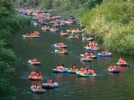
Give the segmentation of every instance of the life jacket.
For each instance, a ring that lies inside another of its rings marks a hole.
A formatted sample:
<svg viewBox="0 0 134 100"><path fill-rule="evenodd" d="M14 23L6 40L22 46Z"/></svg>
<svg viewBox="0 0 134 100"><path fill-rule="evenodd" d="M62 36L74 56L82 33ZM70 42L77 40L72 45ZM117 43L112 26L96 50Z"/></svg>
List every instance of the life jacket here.
<svg viewBox="0 0 134 100"><path fill-rule="evenodd" d="M114 65L113 70L118 70L118 68L119 67L115 66Z"/></svg>
<svg viewBox="0 0 134 100"><path fill-rule="evenodd" d="M60 66L57 66L56 69L60 70Z"/></svg>
<svg viewBox="0 0 134 100"><path fill-rule="evenodd" d="M38 84L36 88L38 89L41 89L41 86L39 85Z"/></svg>
<svg viewBox="0 0 134 100"><path fill-rule="evenodd" d="M76 66L72 66L71 70L72 68L72 70L76 70Z"/></svg>
<svg viewBox="0 0 134 100"><path fill-rule="evenodd" d="M26 37L27 36L30 34L26 33Z"/></svg>
<svg viewBox="0 0 134 100"><path fill-rule="evenodd" d="M90 74L93 75L94 74L94 70L90 70Z"/></svg>
<svg viewBox="0 0 134 100"><path fill-rule="evenodd" d="M49 83L51 85L55 82L52 80L50 80Z"/></svg>
<svg viewBox="0 0 134 100"><path fill-rule="evenodd" d="M60 48L59 51L62 52L63 50L63 48Z"/></svg>
<svg viewBox="0 0 134 100"><path fill-rule="evenodd" d="M87 74L88 73L87 70L84 70L84 74Z"/></svg>
<svg viewBox="0 0 134 100"><path fill-rule="evenodd" d="M60 70L63 70L63 66L60 66Z"/></svg>
<svg viewBox="0 0 134 100"><path fill-rule="evenodd" d="M84 71L86 69L82 67L81 66L80 71Z"/></svg>
<svg viewBox="0 0 134 100"><path fill-rule="evenodd" d="M35 58L33 58L32 61L35 62L38 60Z"/></svg>
<svg viewBox="0 0 134 100"><path fill-rule="evenodd" d="M113 68L113 66L111 66L107 69L110 70L114 69Z"/></svg>
<svg viewBox="0 0 134 100"><path fill-rule="evenodd" d="M40 77L40 74L38 73L35 74L37 75L35 76Z"/></svg>
<svg viewBox="0 0 134 100"><path fill-rule="evenodd" d="M35 72L31 72L31 75L32 77L35 76Z"/></svg>
<svg viewBox="0 0 134 100"><path fill-rule="evenodd" d="M104 50L102 53L103 54L105 54Z"/></svg>
<svg viewBox="0 0 134 100"><path fill-rule="evenodd" d="M86 58L88 56L85 55L81 58Z"/></svg>
<svg viewBox="0 0 134 100"><path fill-rule="evenodd" d="M93 56L93 53L90 53L90 56Z"/></svg>

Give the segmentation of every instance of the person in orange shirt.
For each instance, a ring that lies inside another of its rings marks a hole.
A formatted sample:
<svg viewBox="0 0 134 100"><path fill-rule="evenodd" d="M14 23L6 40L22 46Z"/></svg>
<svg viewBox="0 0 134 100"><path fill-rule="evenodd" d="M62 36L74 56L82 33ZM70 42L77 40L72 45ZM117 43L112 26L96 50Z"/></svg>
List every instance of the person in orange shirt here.
<svg viewBox="0 0 134 100"><path fill-rule="evenodd" d="M90 69L90 74L93 75L95 73L93 69L91 67Z"/></svg>
<svg viewBox="0 0 134 100"><path fill-rule="evenodd" d="M63 48L60 48L59 51L62 52L63 50Z"/></svg>
<svg viewBox="0 0 134 100"><path fill-rule="evenodd" d="M64 64L63 64L60 66L60 70L63 70L64 68Z"/></svg>
<svg viewBox="0 0 134 100"><path fill-rule="evenodd" d="M102 52L103 56L105 53L105 51L103 49Z"/></svg>
<svg viewBox="0 0 134 100"><path fill-rule="evenodd" d="M27 36L30 34L26 33L26 37Z"/></svg>
<svg viewBox="0 0 134 100"><path fill-rule="evenodd" d="M39 78L41 76L39 72L39 70L36 74L37 77Z"/></svg>
<svg viewBox="0 0 134 100"><path fill-rule="evenodd" d="M92 56L94 56L94 52L91 52L90 54L90 58Z"/></svg>
<svg viewBox="0 0 134 100"><path fill-rule="evenodd" d="M48 83L51 85L55 82L51 79Z"/></svg>
<svg viewBox="0 0 134 100"><path fill-rule="evenodd" d="M56 69L60 70L60 65L57 65Z"/></svg>
<svg viewBox="0 0 134 100"><path fill-rule="evenodd" d="M34 57L33 60L33 62L37 62L38 61L37 58Z"/></svg>
<svg viewBox="0 0 134 100"><path fill-rule="evenodd" d="M113 69L113 65L110 65L108 69L108 70L112 70Z"/></svg>
<svg viewBox="0 0 134 100"><path fill-rule="evenodd" d="M36 85L36 89L41 89L41 85L39 81Z"/></svg>
<svg viewBox="0 0 134 100"><path fill-rule="evenodd" d="M80 69L80 71L83 71L81 72L85 71L85 67L83 65Z"/></svg>
<svg viewBox="0 0 134 100"><path fill-rule="evenodd" d="M37 73L33 70L30 75L31 75L31 77L35 76L36 74Z"/></svg>
<svg viewBox="0 0 134 100"><path fill-rule="evenodd" d="M118 68L119 67L115 66L114 65L113 70L118 70Z"/></svg>
<svg viewBox="0 0 134 100"><path fill-rule="evenodd" d="M78 69L77 68L76 64L72 64L72 65L71 69L74 70Z"/></svg>
<svg viewBox="0 0 134 100"><path fill-rule="evenodd" d="M87 51L84 55L88 56L89 54Z"/></svg>

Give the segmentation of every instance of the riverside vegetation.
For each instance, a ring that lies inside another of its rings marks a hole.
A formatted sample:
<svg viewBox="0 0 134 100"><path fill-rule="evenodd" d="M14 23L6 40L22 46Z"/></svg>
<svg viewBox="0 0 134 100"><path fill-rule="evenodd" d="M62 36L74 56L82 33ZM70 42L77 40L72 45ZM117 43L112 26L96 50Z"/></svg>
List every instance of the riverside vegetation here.
<svg viewBox="0 0 134 100"><path fill-rule="evenodd" d="M15 13L13 5L9 2L6 2L6 0L3 1L0 1L0 23L1 21L0 28L1 28L0 31L0 100L13 100L16 98L13 95L13 94L16 90L14 86L10 84L10 80L12 77L10 76L13 71L15 70L15 66L17 65L17 58L14 52L10 49L11 47L10 43L7 42L7 40L11 34L16 32L20 27L21 26L22 26L29 23L31 21L27 19L25 19L22 17L17 16L17 14Z"/></svg>

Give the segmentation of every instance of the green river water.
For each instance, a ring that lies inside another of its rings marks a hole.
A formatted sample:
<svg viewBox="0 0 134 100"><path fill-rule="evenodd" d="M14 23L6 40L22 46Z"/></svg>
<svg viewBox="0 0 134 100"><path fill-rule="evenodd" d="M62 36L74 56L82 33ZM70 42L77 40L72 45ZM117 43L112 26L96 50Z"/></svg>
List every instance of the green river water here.
<svg viewBox="0 0 134 100"><path fill-rule="evenodd" d="M15 72L13 73L12 84L16 86L17 90L16 95L15 93L16 100L80 100L133 100L134 96L133 94L134 92L134 80L133 76L134 72L134 68L133 65L129 66L131 67L120 67L121 72L118 74L112 74L108 72L107 71L107 67L108 68L110 64L116 63L120 57L123 57L126 61L127 63L131 64L133 64L134 59L133 57L119 54L117 53L113 53L112 57L103 58L99 58L94 60L91 62L87 62L85 63L80 61L80 54L85 53L85 49L83 48L87 43L88 42L83 42L81 38L77 40L70 40L63 36L60 36L58 31L57 33L47 32L41 30L41 27L27 26L21 29L15 34L13 36L10 40L14 45L12 49L20 60L21 62L19 66L17 66ZM35 83L30 81L27 78L31 72L33 70L38 70L40 71L43 78L42 82L45 82L50 79L54 79L55 81L59 83L59 88L48 90L46 90L46 93L41 95L37 94L32 94L30 90L29 92L30 85ZM91 77L87 78L83 77L79 77L74 74L67 74L69 73L61 74L54 74L51 69L55 68L58 64L64 64L66 68L70 68L71 63L75 63L79 69L82 65L86 66L90 65L89 66L93 68L97 74L97 76L95 77ZM68 45L67 49L69 53L68 55L60 54L55 54L53 44L57 42L61 41ZM35 39L37 38L24 38L21 36L27 32L30 33L36 30L37 30L41 33L40 34L41 38ZM35 56L42 64L40 65L42 66L32 66L28 65L27 61ZM59 30L65 30L73 26L68 26L63 27L59 27ZM77 25L72 25L74 26L72 27L77 27ZM94 53L101 52L99 51L98 51ZM102 47L104 46L99 45Z"/></svg>

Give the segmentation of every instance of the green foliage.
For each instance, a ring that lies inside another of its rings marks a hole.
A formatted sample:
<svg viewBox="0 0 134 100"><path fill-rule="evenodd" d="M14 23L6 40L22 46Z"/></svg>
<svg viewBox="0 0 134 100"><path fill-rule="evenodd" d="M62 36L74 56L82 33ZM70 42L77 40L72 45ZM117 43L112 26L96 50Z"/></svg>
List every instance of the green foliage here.
<svg viewBox="0 0 134 100"><path fill-rule="evenodd" d="M94 33L100 38L108 44L111 48L111 50L119 52L125 54L134 55L134 50L133 52L134 46L133 48L134 38L133 34L134 32L134 8L133 3L129 2L119 2L113 1L115 2L109 2L105 3L105 2L100 5L96 5L96 7L92 9L87 11L82 17L80 20L80 22L86 26L86 30Z"/></svg>
<svg viewBox="0 0 134 100"><path fill-rule="evenodd" d="M0 43L0 52L1 50L0 55L0 91L1 89L0 94L0 100L13 100L15 99L13 95L14 91L15 93L15 88L9 83L10 81L9 79L11 78L10 73L14 71L14 68L12 67L15 61L16 61L16 57L13 51L9 49L4 48L4 46L7 44L2 41Z"/></svg>
<svg viewBox="0 0 134 100"><path fill-rule="evenodd" d="M18 15L17 18L19 26L21 25L22 26L31 24L30 23L30 19L28 18L26 18L20 15ZM15 24L17 24L16 22Z"/></svg>
<svg viewBox="0 0 134 100"><path fill-rule="evenodd" d="M6 1L7 0L1 0L0 3L0 23L1 21L0 28L1 28L0 31L0 100L15 100L15 97L13 95L16 90L15 91L15 87L13 87L10 83L11 76L10 75L14 70L16 68L12 67L16 64L17 60L17 59L13 51L8 47L7 47L8 45L6 43L7 38L13 33L11 32L15 32L18 28L19 30L19 25L26 24L29 20L28 21L21 17L21 18L16 16L17 14L15 12L13 7L11 3Z"/></svg>
<svg viewBox="0 0 134 100"><path fill-rule="evenodd" d="M15 97L12 96L15 90L15 89L9 82L8 78L3 77L5 78L2 77L4 76L0 76L0 91L1 89L0 94L0 100L15 100ZM0 64L1 64L1 63L0 62Z"/></svg>
<svg viewBox="0 0 134 100"><path fill-rule="evenodd" d="M40 2L40 6L41 6L46 9L49 10L47 9L51 9L52 5L51 1L47 0L41 0Z"/></svg>

